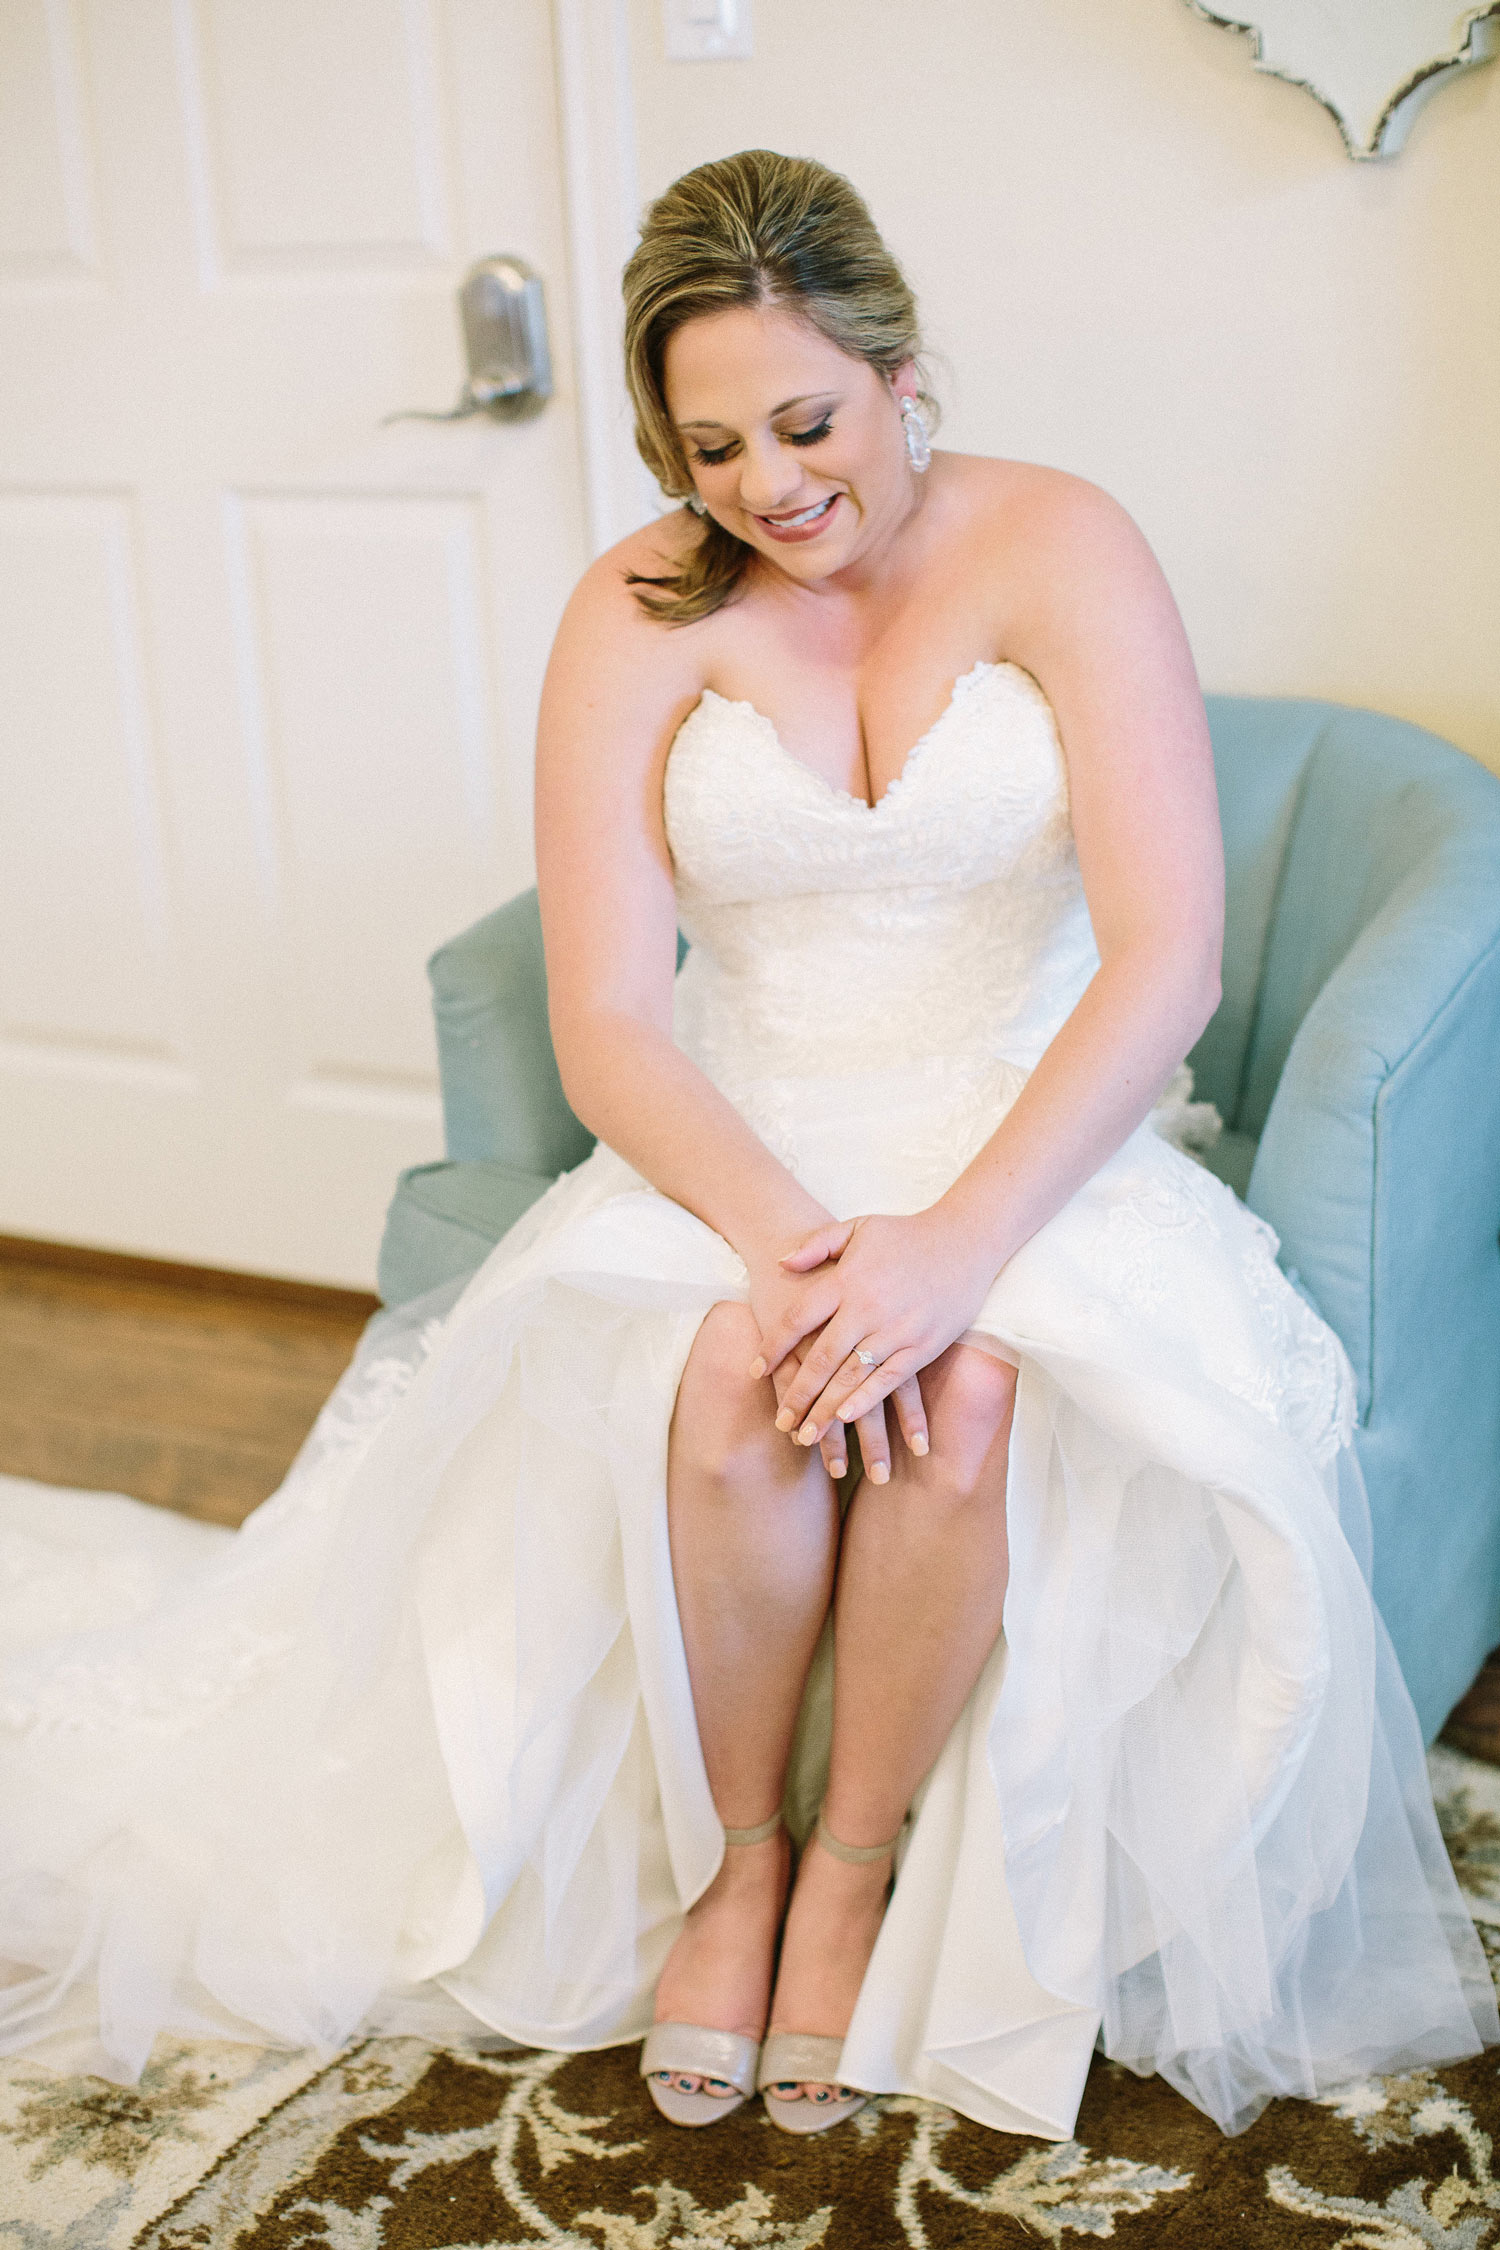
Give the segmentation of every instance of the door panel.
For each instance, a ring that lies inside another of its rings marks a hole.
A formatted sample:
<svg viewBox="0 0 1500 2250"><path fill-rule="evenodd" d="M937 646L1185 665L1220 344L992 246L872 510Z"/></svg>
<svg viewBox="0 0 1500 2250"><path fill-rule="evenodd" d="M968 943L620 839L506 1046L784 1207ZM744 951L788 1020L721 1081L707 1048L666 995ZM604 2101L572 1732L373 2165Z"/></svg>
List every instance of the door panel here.
<svg viewBox="0 0 1500 2250"><path fill-rule="evenodd" d="M0 1228L213 1263L367 1285L396 1169L441 1153L439 1110L423 960L434 945L530 881L530 760L539 682L556 617L586 558L549 14L544 0L0 0ZM381 425L396 408L450 404L463 375L454 292L473 259L518 250L545 275L559 395L533 422Z"/></svg>
<svg viewBox="0 0 1500 2250"><path fill-rule="evenodd" d="M129 502L117 495L0 497L0 610L8 624L0 648L0 710L20 738L48 742L48 755L8 767L4 820L0 824L0 1032L9 1043L32 1043L40 1060L48 1047L169 1062L179 1037L170 991L168 893L157 747L145 696L136 543ZM87 939L71 904L81 894L92 901Z"/></svg>
<svg viewBox="0 0 1500 2250"><path fill-rule="evenodd" d="M248 673L244 684L247 727L270 820L271 870L292 1009L281 1064L293 1100L305 1100L317 1084L380 1095L393 1087L431 1087L431 1029L428 1005L405 971L490 899L495 828L494 709L480 589L487 568L474 501L301 496L253 501L236 511ZM381 902L378 922L367 911L372 894Z"/></svg>
<svg viewBox="0 0 1500 2250"><path fill-rule="evenodd" d="M178 12L185 128L195 162L200 242L210 271L218 275L346 270L353 266L429 268L453 256L449 171L453 157L442 112L440 34L432 6L418 0L359 0L356 20L347 0L181 0Z"/></svg>

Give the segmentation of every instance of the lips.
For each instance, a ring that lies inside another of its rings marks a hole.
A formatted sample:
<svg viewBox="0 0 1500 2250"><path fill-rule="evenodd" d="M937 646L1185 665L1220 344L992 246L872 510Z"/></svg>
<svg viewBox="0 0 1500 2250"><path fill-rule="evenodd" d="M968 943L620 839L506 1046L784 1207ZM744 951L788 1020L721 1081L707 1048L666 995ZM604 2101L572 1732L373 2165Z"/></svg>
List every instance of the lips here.
<svg viewBox="0 0 1500 2250"><path fill-rule="evenodd" d="M840 496L835 493L808 508L780 518L758 515L755 519L771 538L783 543L800 541L817 536L828 520Z"/></svg>

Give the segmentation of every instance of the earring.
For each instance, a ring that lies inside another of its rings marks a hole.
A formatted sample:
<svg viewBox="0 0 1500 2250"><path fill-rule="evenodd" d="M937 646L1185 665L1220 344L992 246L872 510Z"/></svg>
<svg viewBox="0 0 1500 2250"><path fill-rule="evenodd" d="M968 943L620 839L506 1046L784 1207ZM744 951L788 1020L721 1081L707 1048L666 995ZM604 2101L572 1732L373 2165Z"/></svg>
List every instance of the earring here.
<svg viewBox="0 0 1500 2250"><path fill-rule="evenodd" d="M698 493L694 492L686 496L685 504L689 511L699 518L704 518L707 513L706 505Z"/></svg>
<svg viewBox="0 0 1500 2250"><path fill-rule="evenodd" d="M899 404L909 462L915 474L924 474L930 466L931 452L927 429L919 405L914 398L904 397Z"/></svg>

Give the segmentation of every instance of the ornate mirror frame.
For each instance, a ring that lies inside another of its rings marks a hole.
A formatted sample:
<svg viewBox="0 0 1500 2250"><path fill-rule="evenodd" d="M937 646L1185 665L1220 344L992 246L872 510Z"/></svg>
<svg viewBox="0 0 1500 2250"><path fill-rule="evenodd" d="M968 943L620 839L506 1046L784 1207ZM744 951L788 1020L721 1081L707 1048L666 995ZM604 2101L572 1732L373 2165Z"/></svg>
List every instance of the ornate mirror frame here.
<svg viewBox="0 0 1500 2250"><path fill-rule="evenodd" d="M1402 145L1417 110L1441 83L1500 54L1500 0L1465 6L1461 0L1240 0L1187 0L1195 13L1212 23L1247 36L1253 42L1255 68L1307 89L1334 117L1349 155L1359 161L1393 155Z"/></svg>

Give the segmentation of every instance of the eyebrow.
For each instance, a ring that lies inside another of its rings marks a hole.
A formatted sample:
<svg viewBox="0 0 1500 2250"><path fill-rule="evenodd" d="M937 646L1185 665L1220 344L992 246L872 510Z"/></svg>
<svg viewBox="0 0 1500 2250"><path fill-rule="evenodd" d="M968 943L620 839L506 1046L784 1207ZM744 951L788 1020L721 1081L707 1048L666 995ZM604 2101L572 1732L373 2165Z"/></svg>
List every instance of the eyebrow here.
<svg viewBox="0 0 1500 2250"><path fill-rule="evenodd" d="M771 410L768 420L780 415L797 406L827 399L835 399L839 395L833 392L802 394L783 402ZM729 429L729 425L709 419L700 419L681 423L675 426L684 431L698 429Z"/></svg>

